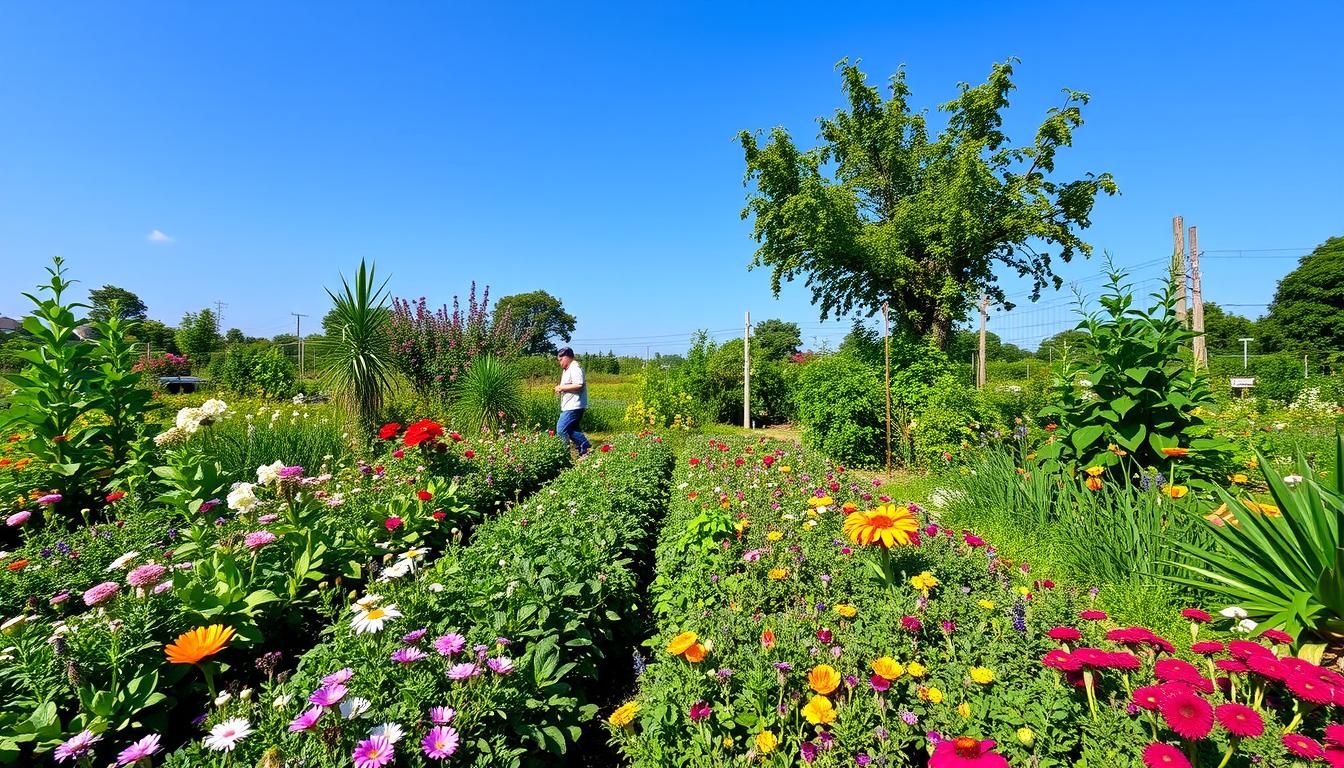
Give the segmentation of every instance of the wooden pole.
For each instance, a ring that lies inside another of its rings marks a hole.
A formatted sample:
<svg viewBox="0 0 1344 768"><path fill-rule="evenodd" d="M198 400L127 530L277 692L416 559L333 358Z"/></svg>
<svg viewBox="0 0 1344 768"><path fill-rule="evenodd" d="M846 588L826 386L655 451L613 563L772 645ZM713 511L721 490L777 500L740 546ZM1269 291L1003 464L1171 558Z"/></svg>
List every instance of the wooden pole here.
<svg viewBox="0 0 1344 768"><path fill-rule="evenodd" d="M1172 280L1177 283L1179 290L1176 309L1177 317L1182 327L1189 328L1187 313L1188 269L1184 242L1183 217L1175 216L1173 220L1174 249L1172 263Z"/></svg>
<svg viewBox="0 0 1344 768"><path fill-rule="evenodd" d="M892 442L892 410L891 387L890 355L889 308L888 302L884 302L883 307L884 329L885 363L886 426L886 469L889 479L892 474L891 446Z"/></svg>
<svg viewBox="0 0 1344 768"><path fill-rule="evenodd" d="M987 319L988 297L982 293L980 304L980 327L978 351L978 363L976 385L978 389L983 388L986 383L986 329Z"/></svg>
<svg viewBox="0 0 1344 768"><path fill-rule="evenodd" d="M1204 321L1198 246L1197 241L1197 228L1193 226L1189 228L1189 247L1192 284L1192 329L1196 335L1193 341L1194 363L1197 370L1202 366L1207 368L1207 357L1206 340L1204 336Z"/></svg>
<svg viewBox="0 0 1344 768"><path fill-rule="evenodd" d="M745 314L744 339L744 393L743 428L751 429L750 408L750 353L749 349L750 329L750 319L749 310Z"/></svg>

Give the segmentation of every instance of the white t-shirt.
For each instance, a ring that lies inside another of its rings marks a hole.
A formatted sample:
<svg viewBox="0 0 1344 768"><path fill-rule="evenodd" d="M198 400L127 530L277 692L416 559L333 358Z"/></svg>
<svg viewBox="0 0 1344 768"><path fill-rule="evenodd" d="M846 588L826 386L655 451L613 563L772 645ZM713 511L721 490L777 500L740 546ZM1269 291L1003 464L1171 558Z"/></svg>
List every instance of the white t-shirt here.
<svg viewBox="0 0 1344 768"><path fill-rule="evenodd" d="M577 361L571 361L568 367L563 370L560 385L565 386L577 384L583 388L576 392L566 391L561 393L560 406L561 411L569 411L587 408L587 391L583 371Z"/></svg>

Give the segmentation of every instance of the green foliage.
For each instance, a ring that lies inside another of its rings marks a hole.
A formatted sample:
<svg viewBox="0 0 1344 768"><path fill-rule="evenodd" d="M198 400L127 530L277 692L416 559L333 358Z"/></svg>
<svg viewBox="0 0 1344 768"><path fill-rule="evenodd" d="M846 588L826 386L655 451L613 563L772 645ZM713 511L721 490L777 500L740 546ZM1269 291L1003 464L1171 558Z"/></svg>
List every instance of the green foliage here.
<svg viewBox="0 0 1344 768"><path fill-rule="evenodd" d="M1198 409L1212 405L1213 399L1207 376L1196 373L1182 347L1194 337L1175 317L1176 285L1170 282L1162 293L1153 295L1157 304L1145 310L1137 308L1123 272L1111 269L1100 311L1085 315L1078 328L1084 331L1082 358L1094 361L1082 368L1067 357L1057 365L1054 376L1055 402L1042 409L1040 417L1061 427L1057 437L1039 451L1047 467L1127 466L1120 474L1168 464L1165 449L1191 450L1190 466L1206 475L1225 470L1224 441L1208 436Z"/></svg>
<svg viewBox="0 0 1344 768"><path fill-rule="evenodd" d="M1206 343L1209 356L1225 355L1236 358L1239 365L1244 346L1238 339L1245 338L1257 338L1258 334L1255 322L1245 317L1227 312L1215 302L1205 302L1203 313Z"/></svg>
<svg viewBox="0 0 1344 768"><path fill-rule="evenodd" d="M478 300L476 284L472 282L465 311L455 295L451 309L445 305L436 310L430 309L424 297L414 301L393 298L388 332L393 352L389 359L416 391L425 397L446 395L473 358L486 354L510 361L520 355L526 340L503 314L491 311L488 285Z"/></svg>
<svg viewBox="0 0 1344 768"><path fill-rule="evenodd" d="M452 391L453 398L451 407L456 421L465 430L480 431L486 429L493 431L517 420L524 412L520 378L508 362L492 355L485 355L472 359L459 377Z"/></svg>
<svg viewBox="0 0 1344 768"><path fill-rule="evenodd" d="M878 466L885 456L885 398L882 369L850 355L834 353L806 363L799 372L794 393L798 419L808 446L848 466Z"/></svg>
<svg viewBox="0 0 1344 768"><path fill-rule="evenodd" d="M159 321L150 319L138 323L131 335L134 342L142 347L149 345L145 352L155 354L168 353L179 354L180 350L177 345L175 330Z"/></svg>
<svg viewBox="0 0 1344 768"><path fill-rule="evenodd" d="M148 459L152 448L145 428L145 417L154 408L151 390L141 386L143 374L136 369L137 351L132 347L129 337L136 325L134 321L123 319L120 314L112 314L105 320L95 320L94 325L97 340L95 385L90 393L89 406L101 415L100 423L90 429L90 439L106 448L105 462L118 478L118 485L133 486L147 470L142 462Z"/></svg>
<svg viewBox="0 0 1344 768"><path fill-rule="evenodd" d="M209 375L216 385L243 396L256 395L272 399L289 398L295 393L297 386L297 370L293 362L276 347L268 344L230 346L226 353L212 364Z"/></svg>
<svg viewBox="0 0 1344 768"><path fill-rule="evenodd" d="M350 418L363 430L372 430L389 389L394 369L388 353L390 340L391 318L387 308L386 281L377 284L374 267L361 260L352 285L343 275L340 293L326 290L333 303L334 323L340 334L331 337L326 352L329 362L322 375L324 385L330 387L342 401Z"/></svg>
<svg viewBox="0 0 1344 768"><path fill-rule="evenodd" d="M104 322L115 316L122 320L146 320L147 306L137 295L123 288L109 284L90 292L88 303L88 317L91 322Z"/></svg>
<svg viewBox="0 0 1344 768"><path fill-rule="evenodd" d="M760 359L774 361L786 359L800 352L802 345L801 329L798 324L777 319L767 319L756 324L752 331L755 344L753 349Z"/></svg>
<svg viewBox="0 0 1344 768"><path fill-rule="evenodd" d="M512 326L517 337L527 339L521 354L530 355L554 355L557 349L556 338L568 343L576 327L576 318L564 310L560 300L543 290L501 297L496 303L494 312L498 318L507 318L507 323Z"/></svg>
<svg viewBox="0 0 1344 768"><path fill-rule="evenodd" d="M1298 266L1280 281L1265 317L1258 323L1264 347L1272 351L1300 352L1320 349L1333 350L1344 348L1344 237L1331 237L1301 259Z"/></svg>
<svg viewBox="0 0 1344 768"><path fill-rule="evenodd" d="M952 376L944 376L934 381L927 398L918 412L910 429L909 439L913 452L913 464L925 467L938 467L946 465L962 454L963 450L972 445L978 445L985 433L1008 431L1005 424L981 392Z"/></svg>
<svg viewBox="0 0 1344 768"><path fill-rule="evenodd" d="M755 216L754 237L759 244L752 265L770 267L776 295L783 282L804 275L824 318L859 311L872 315L888 301L899 326L944 348L953 324L965 316L976 294L986 292L996 304L1010 305L993 272L997 262L1033 280L1033 299L1045 285L1061 283L1052 271L1052 254L1040 252L1040 243L1058 246L1057 258L1066 261L1092 250L1076 233L1089 226L1095 197L1118 191L1109 173L1072 180L1054 179L1058 150L1071 144L1089 96L1068 90L1062 105L1049 109L1030 145L1014 146L1002 131L1014 62L995 63L985 84L961 85L959 97L939 108L948 115L945 129L931 137L925 112L912 107L904 70L890 78L891 99L884 99L855 64L839 63L847 107L820 121L822 145L802 152L783 128L775 128L764 145L750 131L739 134L746 158L746 181L752 188L742 218Z"/></svg>
<svg viewBox="0 0 1344 768"><path fill-rule="evenodd" d="M207 308L195 313L186 312L175 334L176 345L182 354L199 361L208 360L213 352L219 347L221 342L217 319L213 311Z"/></svg>

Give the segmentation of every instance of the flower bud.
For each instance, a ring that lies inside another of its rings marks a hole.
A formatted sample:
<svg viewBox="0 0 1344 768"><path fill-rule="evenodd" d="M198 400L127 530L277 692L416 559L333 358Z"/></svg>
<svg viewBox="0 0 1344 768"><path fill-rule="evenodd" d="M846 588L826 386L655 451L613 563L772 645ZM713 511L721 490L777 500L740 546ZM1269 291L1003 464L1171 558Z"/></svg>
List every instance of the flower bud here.
<svg viewBox="0 0 1344 768"><path fill-rule="evenodd" d="M1031 747L1034 743L1035 736L1033 730L1027 727L1022 727L1016 730L1016 733L1019 743L1026 747Z"/></svg>

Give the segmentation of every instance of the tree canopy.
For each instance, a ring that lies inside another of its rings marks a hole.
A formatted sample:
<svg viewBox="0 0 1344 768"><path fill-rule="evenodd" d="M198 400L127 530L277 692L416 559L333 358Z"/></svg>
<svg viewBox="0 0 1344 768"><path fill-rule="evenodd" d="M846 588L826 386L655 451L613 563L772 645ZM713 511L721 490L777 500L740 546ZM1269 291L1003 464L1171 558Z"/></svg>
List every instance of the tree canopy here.
<svg viewBox="0 0 1344 768"><path fill-rule="evenodd" d="M1031 279L1033 301L1048 284L1058 288L1062 281L1052 270L1053 261L1092 252L1077 232L1088 227L1096 196L1118 192L1109 172L1070 180L1056 179L1055 164L1059 148L1070 146L1089 95L1066 89L1062 105L1049 109L1031 144L1013 145L1001 128L1012 86L1013 60L994 64L986 82L975 86L960 84L960 96L938 108L948 116L945 128L931 136L926 111L912 108L904 69L890 79L891 98L885 100L856 64L839 63L847 106L821 121L820 146L801 151L784 128L773 129L764 145L754 132L741 131L749 192L743 218L755 217L753 238L759 243L751 266L772 269L772 288L778 297L782 283L803 276L823 317L859 312L872 317L886 300L908 330L945 348L953 323L965 317L976 296L983 291L1004 308L1013 306L997 283L994 268L999 264Z"/></svg>
<svg viewBox="0 0 1344 768"><path fill-rule="evenodd" d="M1215 302L1205 302L1203 308L1204 327L1207 349L1210 354L1219 355L1241 354L1243 350L1240 338L1255 338L1257 343L1262 341L1258 335L1255 321L1240 315L1228 313Z"/></svg>
<svg viewBox="0 0 1344 768"><path fill-rule="evenodd" d="M576 327L576 318L564 310L560 300L543 290L502 297L495 303L495 317L503 317L507 312L510 324L519 336L529 334L523 353L529 355L554 354L557 350L555 339L569 342Z"/></svg>
<svg viewBox="0 0 1344 768"><path fill-rule="evenodd" d="M1301 259L1299 266L1280 281L1266 315L1259 324L1267 350L1297 352L1310 350L1333 351L1344 349L1344 237L1332 237Z"/></svg>
<svg viewBox="0 0 1344 768"><path fill-rule="evenodd" d="M210 354L219 346L220 338L217 320L214 312L208 308L196 313L186 312L175 334L177 345L182 353L201 363L208 361Z"/></svg>
<svg viewBox="0 0 1344 768"><path fill-rule="evenodd" d="M798 324L777 319L767 319L756 324L753 330L753 352L759 347L760 353L765 359L783 359L799 352L802 345L801 329Z"/></svg>
<svg viewBox="0 0 1344 768"><path fill-rule="evenodd" d="M89 320L94 321L105 321L111 318L113 303L117 305L117 315L123 320L144 320L147 315L147 306L135 293L120 287L108 284L89 292Z"/></svg>

